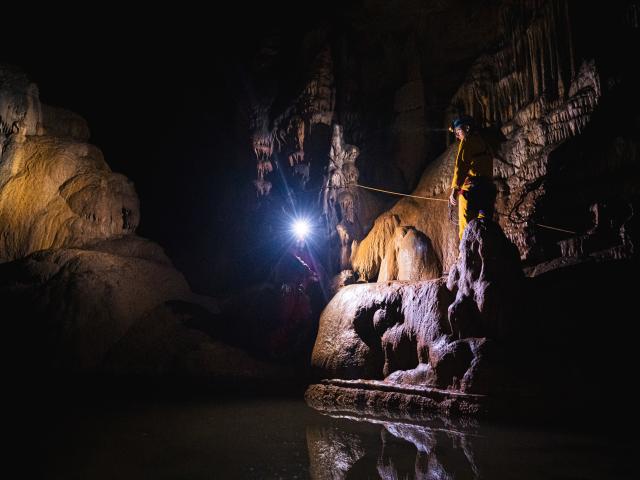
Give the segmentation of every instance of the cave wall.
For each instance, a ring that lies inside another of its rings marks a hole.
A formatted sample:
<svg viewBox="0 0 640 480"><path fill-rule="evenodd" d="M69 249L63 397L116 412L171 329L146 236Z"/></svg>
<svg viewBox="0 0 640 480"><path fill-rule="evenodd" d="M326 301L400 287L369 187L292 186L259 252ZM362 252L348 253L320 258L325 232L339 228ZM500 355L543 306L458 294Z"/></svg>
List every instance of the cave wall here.
<svg viewBox="0 0 640 480"><path fill-rule="evenodd" d="M399 6L367 1L358 6L346 4L334 9L320 8L317 16L281 28L275 21L273 28L256 43L254 50L246 52L250 61L237 61L242 80L233 92L240 106L235 121L238 144L237 165L247 175L253 169L254 197L244 192L238 200L245 210L243 230L253 244L261 245L278 235L279 218L273 211L304 211L319 227L313 242L316 256L329 277L349 267L350 245L354 240L359 242L372 227L376 217L396 202L398 198L357 188L345 189L331 182L334 161L330 153L334 125L341 127L343 143L358 148L359 154L354 163L359 184L406 192L416 187L428 162L446 146L446 135L442 126L447 104L464 75L460 65L468 65L497 35L492 27L498 14L496 4L482 7L458 2L452 4L403 1ZM337 231L337 225L346 214L339 201L327 207L326 196L349 198L357 221L343 227L348 237ZM253 264L268 264L269 248L261 248ZM455 35L453 31L466 22L472 26L463 37ZM431 272L442 271L441 264L430 263L424 270Z"/></svg>
<svg viewBox="0 0 640 480"><path fill-rule="evenodd" d="M3 353L11 363L12 374L35 390L70 376L72 384L93 378L162 381L176 380L220 384L228 382L237 386L265 379L291 378L288 368L257 359L246 351L247 341L231 342L228 325L220 319L220 308L213 298L195 294L184 275L177 270L159 245L135 234L140 218L139 201L132 182L125 176L111 171L99 148L89 143L89 128L83 118L73 112L41 103L37 86L18 68L0 64L0 301L10 343Z"/></svg>
<svg viewBox="0 0 640 480"><path fill-rule="evenodd" d="M537 263L561 255L563 251L589 248L582 239L577 246L560 244L570 236L587 235L594 226L593 211L614 210L613 203L630 213L636 204L634 187L629 187L614 198L596 185L605 171L608 178L627 177L637 162L637 133L630 127L624 136L602 130L623 111L622 91L629 90L625 102L637 102L632 71L621 57L614 60L607 53L638 38L633 22L634 2L620 2L601 15L567 1L486 2L480 6L464 2L437 2L428 5L408 0L396 6L364 1L358 8L347 6L295 30L289 37L281 32L277 43L269 36L255 57L258 67L249 74L252 94L236 93L241 97L261 98L251 104L261 120L251 119L239 140L253 146L259 195L269 192L270 200L258 195L252 202L251 221L258 237L272 222L266 210L290 200L318 216L317 222L329 229L318 242L331 251L319 254L331 275L347 267L340 236L328 219L343 215L338 204L329 212L321 199L331 171L330 151L332 124L341 126L344 142L359 149L356 166L358 183L423 196L441 196L448 186L450 171L447 162L452 162L451 139L445 131L452 117L464 112L473 115L495 148L494 173L499 192L497 220L528 263ZM423 280L447 271L456 256L456 240L449 225L456 222L445 205L417 199L403 200L377 192L367 196L361 194L354 204L362 232L348 240L375 245L369 252L360 251L351 267L368 280L376 279L381 263L390 266L384 272L401 270L389 249L397 232L389 227L381 240L365 239L379 214L382 225L389 214L398 216L398 226L414 228L426 236L433 252ZM630 231L629 214L619 214L614 221L618 230ZM585 157L592 173L585 179L577 157ZM625 125L635 125L634 115L627 108ZM593 31L612 32L595 42ZM594 148L594 129L601 131L599 146ZM238 162L248 162L252 155L241 153ZM609 239L610 246L627 242ZM385 273L384 280L400 277ZM607 241L597 240L600 249ZM299 47L290 46L297 39ZM625 237L615 232L609 236Z"/></svg>
<svg viewBox="0 0 640 480"><path fill-rule="evenodd" d="M0 261L14 260L39 250L81 245L118 235L126 235L134 232L139 222L139 202L132 183L124 176L111 171L98 148L88 143L89 129L83 119L74 113L41 104L38 95L38 89L22 72L4 66L0 71L0 116L2 123L2 134L0 150L0 223L2 230L0 237Z"/></svg>
<svg viewBox="0 0 640 480"><path fill-rule="evenodd" d="M632 256L637 221L633 213L637 208L638 129L636 109L628 107L638 103L638 94L633 86L638 77L623 61L613 62L604 52L639 36L629 19L632 4L617 6L599 24L594 15L566 2L522 2L500 6L497 24L501 36L497 39L493 53L489 50L479 55L467 71L466 77L451 97L444 118L444 124L460 113L473 114L494 152L494 180L498 187L496 220L518 248L524 261L533 264L564 256L581 256L607 250L612 258ZM447 222L457 214L434 201L403 199L377 220L371 232L359 245L354 255L353 268L365 279L375 279L389 257L387 251L398 227L414 227L428 237L444 272L448 270L457 253L457 242ZM446 199L455 152L454 144L428 165L412 194ZM589 33L597 29L617 32L595 47ZM402 279L396 275L389 278L386 267L379 280Z"/></svg>
<svg viewBox="0 0 640 480"><path fill-rule="evenodd" d="M611 113L611 104L599 109L601 102L616 103L616 99L602 85L611 72L600 71L605 67L597 51L585 47L589 18L583 18L580 6L566 2L526 2L503 9L502 17L505 34L501 47L496 53L480 56L469 71L467 78L452 98L453 110L470 113L483 125L499 128L504 142L495 150L494 175L499 188L499 220L504 230L518 247L524 259L534 262L562 254L554 244L568 235L583 235L596 224L589 214L591 206L604 199L588 193L602 178L598 175L590 175L588 163L600 163L608 175L625 176L605 156L594 158L582 166L576 165L575 152L569 152L566 144L585 144L583 139L597 134L604 145L613 141L634 143L632 139L610 139L609 133L592 124L595 119L600 123L608 116L610 122L621 122ZM590 25L608 31L617 28L623 31L628 27L622 9L613 26L605 23ZM618 76L624 71L624 65L616 65ZM632 202L628 191L620 194L627 197L626 202ZM637 162L631 154L626 160L631 163ZM615 41L603 40L614 48ZM561 229L550 235L553 227ZM620 108L618 115L626 116Z"/></svg>

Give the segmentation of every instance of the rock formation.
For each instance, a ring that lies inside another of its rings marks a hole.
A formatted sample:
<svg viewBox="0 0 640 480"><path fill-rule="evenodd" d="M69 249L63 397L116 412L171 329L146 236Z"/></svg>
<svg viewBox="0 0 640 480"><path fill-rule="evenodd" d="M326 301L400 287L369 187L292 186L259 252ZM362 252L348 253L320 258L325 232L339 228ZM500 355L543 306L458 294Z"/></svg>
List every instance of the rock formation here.
<svg viewBox="0 0 640 480"><path fill-rule="evenodd" d="M3 318L10 324L11 352L24 358L19 367L33 379L51 374L95 373L152 378L180 378L255 382L259 379L286 377L285 369L254 358L243 350L226 342L228 328L223 321L216 301L193 293L183 275L177 271L159 246L134 234L140 218L138 199L132 183L125 177L110 170L98 148L88 143L89 131L85 121L76 114L41 104L36 87L21 71L0 65L0 115L1 121L0 198L0 302L3 306Z"/></svg>
<svg viewBox="0 0 640 480"><path fill-rule="evenodd" d="M0 167L0 223L3 229L0 238L0 261L14 260L39 250L81 245L85 243L134 232L139 222L139 204L132 183L124 176L111 172L98 149L87 142L89 133L85 122L78 116L66 111L40 105L37 87L20 74L3 67L0 79L2 85L0 115L6 125L13 125L14 133L5 136Z"/></svg>
<svg viewBox="0 0 640 480"><path fill-rule="evenodd" d="M371 391L355 402L362 402L368 396L376 396L376 388L390 398L381 400L381 406L394 401L393 396L399 392L420 395L431 388L483 395L504 387L499 364L495 360L500 357L501 342L508 338L518 321L524 285L517 251L494 222L484 219L471 221L462 240L459 258L447 279L414 282L382 282L346 286L339 291L323 312L311 363L324 378L361 380L365 383L340 383L310 387L307 395L310 402L323 404L326 391L341 387ZM454 402L441 402L441 409L454 414L459 406ZM418 398L408 404L426 408L433 405L426 400L424 406ZM474 406L462 405L461 409L475 410Z"/></svg>
<svg viewBox="0 0 640 480"><path fill-rule="evenodd" d="M343 130L341 126L335 124L333 132L329 157L330 163L322 191L322 209L329 238L338 237L339 241L339 270L351 270L351 247L353 242L361 239L363 234L363 228L360 218L361 214L360 195L357 186L359 173L355 163L360 151L357 147L345 144L343 137Z"/></svg>
<svg viewBox="0 0 640 480"><path fill-rule="evenodd" d="M454 151L452 146L434 162L427 167L413 195L427 198L404 198L398 202L388 211L377 218L370 232L353 250L352 255L353 270L363 279L371 281L377 279L384 281L393 280L425 280L437 278L445 271L450 269L457 256L457 241L456 226L452 221L446 200L449 184L453 169ZM403 254L419 260L418 276L408 277L400 276L402 257L397 253L399 245L406 236L408 231L418 241L406 241L408 249Z"/></svg>
<svg viewBox="0 0 640 480"><path fill-rule="evenodd" d="M324 311L312 362L326 381L307 390L308 402L323 409L397 411L409 414L437 408L448 413L482 413L487 397L497 398L518 382L516 377L535 379L535 384L557 387L563 383L551 359L567 358L569 350L584 358L585 352L578 345L549 347L550 357L537 361L524 358L535 351L535 343L548 346L552 327L541 319L554 318L560 325L571 321L555 314L562 297L548 293L541 277L526 280L519 262L524 261L528 275L564 278L571 283L571 266L586 264L594 272L610 268L628 278L636 257L637 219L637 113L626 114L623 97L635 104L638 97L632 86L637 75L597 53L586 37L594 19L581 15L567 2L500 4L495 22L499 27L491 41L495 48L476 57L450 98L442 126L459 113L473 114L494 155L494 180L498 187L497 212L493 221L472 221L459 245L455 233L455 212L448 212L447 200L455 151L453 144L427 166L411 197L402 199L379 217L364 238L352 246L351 265L358 279L378 283L344 286ZM596 314L577 307L585 322L581 336L599 330ZM630 27L621 6L608 18L631 38ZM567 302L585 303L572 287L563 286ZM614 347L607 349L611 358L629 358ZM543 363L550 370L543 375L534 372ZM626 125L617 133L606 125ZM522 333L535 323L537 332Z"/></svg>
<svg viewBox="0 0 640 480"><path fill-rule="evenodd" d="M304 193L321 184L331 142L330 125L339 124L344 139L359 148L358 179L360 183L442 200L447 197L453 149L442 150L451 140L443 133L452 117L461 113L473 114L494 149L494 175L499 192L497 221L529 265L562 255L560 243L572 236L589 235L594 228L590 212L594 204L620 205L616 210L630 212L638 208L634 187L607 189L599 184L600 176L630 175L636 158L637 143L629 129L618 135L605 126L617 121L614 113L625 109L623 97L634 103L632 74L628 67L607 57L607 48L636 39L633 20L634 2L622 2L601 18L567 2L500 2L457 9L441 3L427 5L407 0L397 16L389 6L367 2L357 12L345 7L340 28L318 27L303 35L299 54L306 59L298 75L302 80L295 96L278 89L276 57L290 68L297 68L285 58L282 45L268 49L269 55L253 78L270 107L255 132L268 131L274 140L267 149L271 157L285 156L294 175L304 180L303 185L287 180L287 185L306 205L310 203ZM360 218L364 237L347 261L344 244L355 238L342 228L337 236L330 218L325 219L334 238L328 258L341 259L325 265L334 275L350 264L356 275L365 281L399 279L395 238L405 236L391 224L425 235L430 253L419 279L427 280L449 270L457 254L457 241L450 225L455 219L444 202L406 198L385 212L394 198L378 194L364 196L360 189L359 210L371 212L371 219ZM628 214L615 215L608 247L602 235L582 243L592 249L629 245L623 238L630 229ZM617 34L599 46L591 41L590 32L605 28ZM314 132L314 124L328 130ZM270 172L270 182L281 176ZM631 112L626 124L635 124ZM600 134L589 134L601 125ZM264 48L256 58L264 58ZM384 275L378 278L383 263Z"/></svg>

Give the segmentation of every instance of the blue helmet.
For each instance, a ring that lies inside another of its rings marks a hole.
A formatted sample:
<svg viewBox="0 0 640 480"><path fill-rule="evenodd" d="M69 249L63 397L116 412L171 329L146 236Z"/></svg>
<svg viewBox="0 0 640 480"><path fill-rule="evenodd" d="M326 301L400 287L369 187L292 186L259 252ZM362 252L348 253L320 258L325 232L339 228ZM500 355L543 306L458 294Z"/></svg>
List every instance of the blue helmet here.
<svg viewBox="0 0 640 480"><path fill-rule="evenodd" d="M472 117L467 115L461 115L461 116L453 120L451 124L450 131L453 131L457 128L459 128L466 125L470 127L474 127L474 121Z"/></svg>

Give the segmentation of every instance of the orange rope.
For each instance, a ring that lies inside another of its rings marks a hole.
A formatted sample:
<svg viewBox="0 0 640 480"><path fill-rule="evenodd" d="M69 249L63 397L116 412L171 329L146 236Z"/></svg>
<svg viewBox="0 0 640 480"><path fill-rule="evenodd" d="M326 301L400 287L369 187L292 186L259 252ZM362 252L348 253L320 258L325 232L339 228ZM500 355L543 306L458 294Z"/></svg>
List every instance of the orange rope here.
<svg viewBox="0 0 640 480"><path fill-rule="evenodd" d="M355 184L355 186L365 189L385 193L400 196L415 198L434 201L447 202L450 200L446 199L441 199L437 198L406 194L366 186L358 184ZM578 234L573 231L568 230L532 222L537 226L553 230L571 234L576 235Z"/></svg>
<svg viewBox="0 0 640 480"><path fill-rule="evenodd" d="M448 199L442 199L430 197L426 197L422 196L406 194L385 190L366 186L358 184L354 184L358 187L374 191L391 194L401 196L421 199L428 200L444 202L448 202Z"/></svg>

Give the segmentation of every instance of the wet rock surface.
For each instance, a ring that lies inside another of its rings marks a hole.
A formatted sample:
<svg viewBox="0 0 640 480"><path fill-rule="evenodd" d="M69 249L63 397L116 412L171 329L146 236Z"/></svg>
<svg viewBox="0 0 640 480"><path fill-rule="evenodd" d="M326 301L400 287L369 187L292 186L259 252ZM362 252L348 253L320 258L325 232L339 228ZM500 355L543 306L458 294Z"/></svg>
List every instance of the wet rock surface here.
<svg viewBox="0 0 640 480"><path fill-rule="evenodd" d="M499 342L507 337L511 326L521 320L518 314L524 289L523 276L515 247L509 242L496 224L486 219L471 221L461 244L460 257L447 278L420 282L392 282L350 285L342 288L322 313L318 336L312 357L312 364L324 378L372 379L395 385L414 385L461 392L485 394L500 388Z"/></svg>

